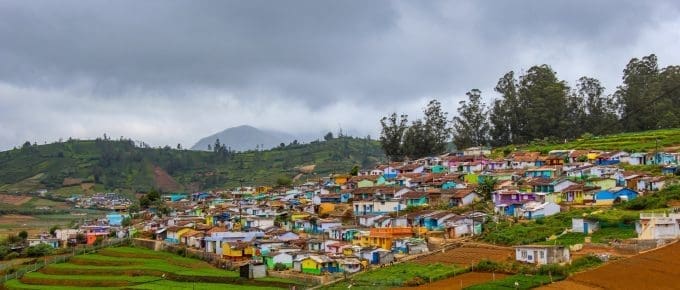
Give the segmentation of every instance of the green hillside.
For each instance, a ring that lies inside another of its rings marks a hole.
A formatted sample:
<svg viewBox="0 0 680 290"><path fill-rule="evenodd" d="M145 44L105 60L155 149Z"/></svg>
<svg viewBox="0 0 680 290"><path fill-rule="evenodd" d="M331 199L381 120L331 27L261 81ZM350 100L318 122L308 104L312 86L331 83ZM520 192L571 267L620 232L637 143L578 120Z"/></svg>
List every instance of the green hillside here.
<svg viewBox="0 0 680 290"><path fill-rule="evenodd" d="M370 166L385 158L378 141L344 137L326 141L286 146L264 151L250 151L239 153L223 153L176 150L169 148L140 148L131 141L95 140L70 140L65 142L42 145L25 145L21 148L0 152L0 192L28 191L42 188L46 188L65 193L83 191L79 185L66 187L65 178L94 183L98 189L129 191L145 191L152 187L159 187L167 191L180 190L196 190L238 186L241 179L245 185L275 184L278 177L294 177L298 172L295 167L307 165L317 165L311 177L337 172L348 172L355 165Z"/></svg>
<svg viewBox="0 0 680 290"><path fill-rule="evenodd" d="M594 136L588 135L572 141L567 142L545 141L535 141L527 145L511 145L499 148L494 151L500 154L503 152L509 152L514 149L532 151L539 151L547 154L550 150L567 149L582 149L605 150L621 150L629 152L639 152L653 150L658 147L660 149L671 147L680 146L680 128L668 129L616 134L601 136Z"/></svg>

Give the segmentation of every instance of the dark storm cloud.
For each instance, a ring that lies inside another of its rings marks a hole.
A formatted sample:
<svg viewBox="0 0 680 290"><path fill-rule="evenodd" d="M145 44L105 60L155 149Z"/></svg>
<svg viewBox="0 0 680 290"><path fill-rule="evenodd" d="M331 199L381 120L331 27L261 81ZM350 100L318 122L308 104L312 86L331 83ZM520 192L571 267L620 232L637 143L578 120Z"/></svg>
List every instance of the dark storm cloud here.
<svg viewBox="0 0 680 290"><path fill-rule="evenodd" d="M611 91L618 83L623 66L631 58L657 52L662 63L679 63L680 21L679 1L311 1L247 1L0 1L0 136L0 148L21 143L25 138L40 141L75 135L87 138L105 131L163 144L181 141L187 145L199 138L232 125L249 124L285 130L296 127L314 131L345 126L375 134L378 117L394 110L415 114L429 97L439 97L451 113L467 89L481 88L487 100L493 96L491 89L503 73L545 63L551 64L562 79L572 82L582 75L598 76Z"/></svg>

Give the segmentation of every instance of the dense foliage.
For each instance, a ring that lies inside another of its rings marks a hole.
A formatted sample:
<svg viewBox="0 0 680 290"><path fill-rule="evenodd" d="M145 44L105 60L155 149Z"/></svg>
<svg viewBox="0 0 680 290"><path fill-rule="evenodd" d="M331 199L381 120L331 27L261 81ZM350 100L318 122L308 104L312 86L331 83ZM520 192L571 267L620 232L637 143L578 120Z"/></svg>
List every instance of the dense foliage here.
<svg viewBox="0 0 680 290"><path fill-rule="evenodd" d="M439 101L435 100L431 100L423 111L424 115L424 119L417 119L413 121L408 125L408 116L403 114L398 117L396 113L392 113L389 117L383 117L380 121L382 128L380 139L382 147L388 157L394 161L400 161L407 157L413 159L444 153L452 131L447 118L448 113L443 110Z"/></svg>
<svg viewBox="0 0 680 290"><path fill-rule="evenodd" d="M163 148L151 148L143 144L136 144L130 140L112 140L105 138L94 140L72 140L42 145L28 144L19 148L0 153L0 191L29 191L41 188L56 189L65 185L65 179L79 179L84 182L92 182L103 185L107 190L124 189L132 191L145 191L154 187L162 187L163 181L159 182L159 170L165 172L180 185L164 190L205 189L239 185L242 179L244 185L275 184L278 177L297 175L296 166L316 164L315 173L324 174L335 172L348 173L354 165L370 167L383 159L383 153L378 142L365 139L343 137L322 141L315 141L308 144L291 144L269 150L234 153L226 149L209 152L171 149L167 146Z"/></svg>
<svg viewBox="0 0 680 290"><path fill-rule="evenodd" d="M452 120L453 142L460 148L485 145L502 146L510 144L525 144L542 140L557 142L584 136L680 127L680 66L670 66L660 69L654 54L641 58L632 58L623 71L622 83L613 94L607 94L599 80L585 76L578 79L573 88L564 80L559 79L556 72L547 64L533 66L517 77L513 70L505 74L499 79L494 90L501 96L488 104L481 102L481 91L475 88L467 93L467 100L459 102L458 115ZM417 148L429 148L426 122L416 120L407 128L404 115L399 123L394 113L390 118L383 118L383 134L381 140L388 156L402 157L407 156L412 157L425 154ZM401 144L402 151L397 150L397 144ZM433 154L438 150L428 150ZM386 124L385 120L393 121Z"/></svg>

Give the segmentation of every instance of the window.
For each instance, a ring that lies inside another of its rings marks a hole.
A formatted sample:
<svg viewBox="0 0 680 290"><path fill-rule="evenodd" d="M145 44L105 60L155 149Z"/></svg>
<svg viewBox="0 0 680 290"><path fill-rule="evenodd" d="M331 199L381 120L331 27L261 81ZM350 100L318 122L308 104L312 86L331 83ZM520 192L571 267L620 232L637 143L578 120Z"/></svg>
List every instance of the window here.
<svg viewBox="0 0 680 290"><path fill-rule="evenodd" d="M522 250L521 252L521 256L522 258L526 258L527 256L527 252L526 250Z"/></svg>
<svg viewBox="0 0 680 290"><path fill-rule="evenodd" d="M545 253L544 251L540 251L540 258L543 259L544 259Z"/></svg>

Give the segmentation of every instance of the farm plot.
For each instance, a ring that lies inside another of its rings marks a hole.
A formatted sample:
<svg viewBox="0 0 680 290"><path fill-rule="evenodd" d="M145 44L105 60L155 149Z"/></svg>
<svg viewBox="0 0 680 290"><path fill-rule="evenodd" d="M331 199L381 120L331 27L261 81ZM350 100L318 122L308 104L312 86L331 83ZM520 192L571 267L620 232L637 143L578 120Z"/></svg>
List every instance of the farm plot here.
<svg viewBox="0 0 680 290"><path fill-rule="evenodd" d="M413 260L415 263L422 264L431 264L435 263L450 264L466 267L477 263L482 260L505 261L512 259L514 252L513 248L486 246L463 246L463 247L447 250L443 253L437 253Z"/></svg>
<svg viewBox="0 0 680 290"><path fill-rule="evenodd" d="M593 270L576 274L570 277L565 281L552 284L542 289L659 289L677 289L680 284L680 250L680 243L676 242L663 248L628 258L612 262Z"/></svg>
<svg viewBox="0 0 680 290"><path fill-rule="evenodd" d="M218 269L202 261L177 256L170 253L152 251L144 249L125 247L105 249L96 254L90 254L73 257L69 262L49 265L38 272L28 273L18 280L10 280L2 286L7 289L49 289L53 290L68 289L219 289L242 289L263 290L288 288L296 283L290 280L265 278L253 280L241 279L237 272Z"/></svg>
<svg viewBox="0 0 680 290"><path fill-rule="evenodd" d="M488 273L470 272L461 275L441 280L428 284L415 287L409 287L395 288L401 290L417 289L418 290L429 290L452 289L460 289L474 285L490 281L494 281L496 279L502 279L508 276L507 274L496 274Z"/></svg>
<svg viewBox="0 0 680 290"><path fill-rule="evenodd" d="M0 203L13 205L14 206L18 206L23 204L27 202L33 198L29 196L16 195L0 194Z"/></svg>

